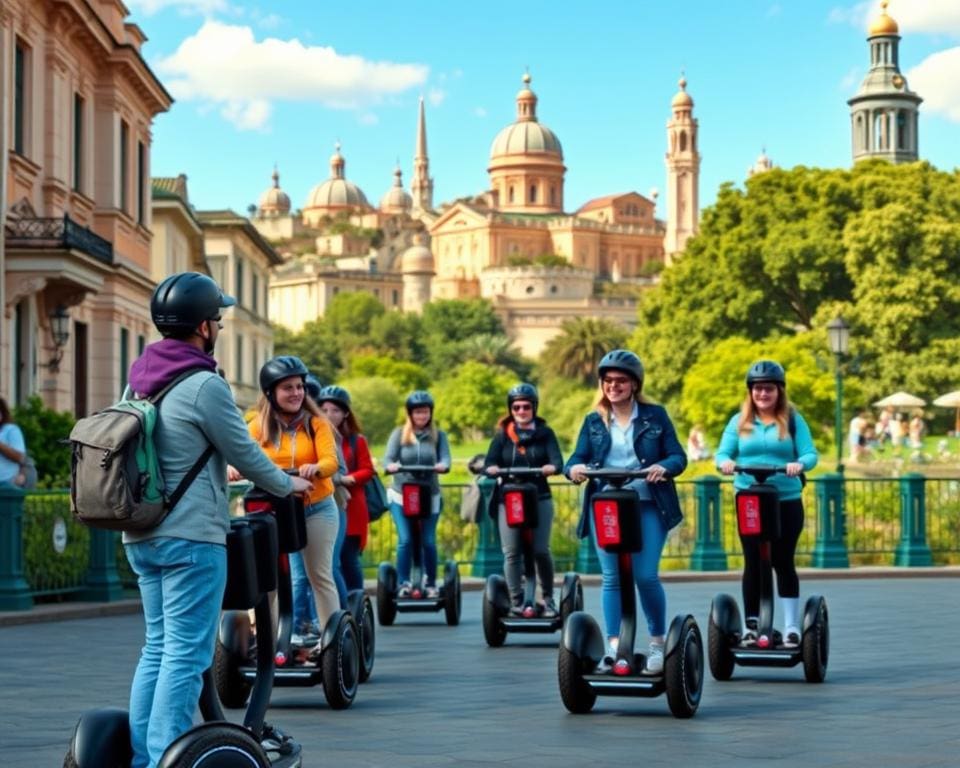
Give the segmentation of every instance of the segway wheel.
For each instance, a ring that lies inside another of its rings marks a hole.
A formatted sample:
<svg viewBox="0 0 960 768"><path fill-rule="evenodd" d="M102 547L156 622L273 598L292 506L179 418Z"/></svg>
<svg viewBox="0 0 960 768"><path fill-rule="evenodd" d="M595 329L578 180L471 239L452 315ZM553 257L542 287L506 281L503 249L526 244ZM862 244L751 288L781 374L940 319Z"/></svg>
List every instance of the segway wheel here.
<svg viewBox="0 0 960 768"><path fill-rule="evenodd" d="M369 598L364 596L358 621L360 657L359 672L359 681L362 683L367 681L372 673L375 659L375 624L372 604Z"/></svg>
<svg viewBox="0 0 960 768"><path fill-rule="evenodd" d="M216 643L214 661L214 676L217 694L224 707L236 709L244 707L249 697L252 685L244 678L240 671L240 659L237 654L229 649L218 639Z"/></svg>
<svg viewBox="0 0 960 768"><path fill-rule="evenodd" d="M449 560L446 565L446 572L444 596L444 607L447 626L457 626L460 621L462 602L462 597L459 570L457 564Z"/></svg>
<svg viewBox="0 0 960 768"><path fill-rule="evenodd" d="M378 622L382 626L390 626L394 623L397 613L397 606L396 597L393 593L383 581L378 578L376 601Z"/></svg>
<svg viewBox="0 0 960 768"><path fill-rule="evenodd" d="M564 705L569 712L576 714L584 714L590 712L596 702L597 694L583 678L583 665L580 659L561 643L558 658L558 679L561 698Z"/></svg>
<svg viewBox="0 0 960 768"><path fill-rule="evenodd" d="M360 674L360 658L359 635L356 623L352 616L345 614L340 622L331 645L323 649L320 662L325 698L332 709L345 709L351 706L356 695Z"/></svg>
<svg viewBox="0 0 960 768"><path fill-rule="evenodd" d="M820 597L815 622L803 633L802 646L802 655L805 678L807 682L821 683L825 680L829 653L829 626L827 606L824 599Z"/></svg>
<svg viewBox="0 0 960 768"><path fill-rule="evenodd" d="M671 713L678 718L690 718L696 713L701 697L704 674L703 644L699 628L693 616L687 616L684 620L676 646L667 656L664 669L666 693Z"/></svg>
<svg viewBox="0 0 960 768"><path fill-rule="evenodd" d="M729 639L716 623L711 615L708 626L708 657L710 670L714 680L725 681L730 679L734 671L735 661L730 645Z"/></svg>
<svg viewBox="0 0 960 768"><path fill-rule="evenodd" d="M158 768L270 768L271 764L262 747L250 733L239 727L231 724L209 723L187 732L171 744L158 764Z"/></svg>
<svg viewBox="0 0 960 768"><path fill-rule="evenodd" d="M484 637L489 647L499 647L503 645L507 634L506 629L498 615L496 607L492 601L488 600L485 593L483 597L482 618Z"/></svg>

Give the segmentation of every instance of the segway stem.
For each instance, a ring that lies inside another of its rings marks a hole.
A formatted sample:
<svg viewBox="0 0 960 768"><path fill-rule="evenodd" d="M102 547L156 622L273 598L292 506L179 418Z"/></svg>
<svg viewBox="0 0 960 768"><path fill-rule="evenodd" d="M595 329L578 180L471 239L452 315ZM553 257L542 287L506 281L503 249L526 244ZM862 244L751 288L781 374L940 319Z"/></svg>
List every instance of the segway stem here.
<svg viewBox="0 0 960 768"><path fill-rule="evenodd" d="M635 663L636 615L636 593L633 581L632 552L622 552L617 554L620 587L621 619L617 653L617 660L625 660L633 670Z"/></svg>
<svg viewBox="0 0 960 768"><path fill-rule="evenodd" d="M244 726L250 730L258 740L262 738L265 714L269 706L275 675L275 662L270 597L268 592L260 595L254 609L256 625L259 629L257 636L257 675L253 686L244 720ZM282 587L278 591L282 593Z"/></svg>

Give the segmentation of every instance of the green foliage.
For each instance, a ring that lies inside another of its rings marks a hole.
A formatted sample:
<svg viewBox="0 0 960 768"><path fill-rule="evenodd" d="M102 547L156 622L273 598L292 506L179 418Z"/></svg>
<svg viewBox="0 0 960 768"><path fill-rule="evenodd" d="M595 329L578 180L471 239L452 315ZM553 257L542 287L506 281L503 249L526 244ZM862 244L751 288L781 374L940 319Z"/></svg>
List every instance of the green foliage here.
<svg viewBox="0 0 960 768"><path fill-rule="evenodd" d="M274 326L274 355L297 355L313 374L324 384L333 382L341 365L341 360L337 340L329 325L321 321L309 321L300 332L294 333L282 326Z"/></svg>
<svg viewBox="0 0 960 768"><path fill-rule="evenodd" d="M503 335L504 328L491 303L485 299L444 299L430 302L423 307L422 322L424 332L430 341L461 341L476 335L482 334Z"/></svg>
<svg viewBox="0 0 960 768"><path fill-rule="evenodd" d="M549 424L554 431L563 449L565 458L574 445L582 423L588 412L592 409L597 393L596 388L582 386L568 379L556 379L540 388L541 401L539 413Z"/></svg>
<svg viewBox="0 0 960 768"><path fill-rule="evenodd" d="M505 411L505 395L510 386L516 382L513 376L475 361L468 361L455 369L451 375L438 382L433 391L437 404L437 422L455 439L478 439L482 435L491 435L498 419Z"/></svg>
<svg viewBox="0 0 960 768"><path fill-rule="evenodd" d="M25 403L15 407L12 414L14 421L20 428L23 433L27 451L34 459L37 469L39 487L67 487L70 482L70 472L71 452L69 444L62 442L67 439L75 422L74 416L66 412L57 412L45 406L39 396L33 395Z"/></svg>
<svg viewBox="0 0 960 768"><path fill-rule="evenodd" d="M529 376L533 365L513 345L509 338L503 334L480 334L464 340L452 346L449 351L452 358L457 361L469 360L481 363L485 365L507 369L521 380L526 380Z"/></svg>
<svg viewBox="0 0 960 768"><path fill-rule="evenodd" d="M378 377L389 380L395 387L398 393L405 393L419 389L426 389L431 380L424 369L418 364L402 360L398 360L388 356L368 355L355 355L349 360L347 375L352 379L357 379L369 377Z"/></svg>
<svg viewBox="0 0 960 768"><path fill-rule="evenodd" d="M322 318L337 338L342 340L346 337L367 337L370 333L371 325L374 319L383 315L386 311L380 301L370 293L359 291L354 292L342 292L333 297Z"/></svg>
<svg viewBox="0 0 960 768"><path fill-rule="evenodd" d="M566 257L554 253L546 252L531 258L525 256L513 255L506 258L506 265L511 267L532 266L537 266L551 268L571 269L574 267Z"/></svg>
<svg viewBox="0 0 960 768"><path fill-rule="evenodd" d="M565 320L561 327L561 333L549 341L541 354L540 363L546 373L553 376L570 378L586 386L594 384L597 378L597 365L604 354L611 350L625 346L627 333L621 326L607 320L590 317L578 317Z"/></svg>
<svg viewBox="0 0 960 768"><path fill-rule="evenodd" d="M75 521L70 512L70 502L68 493L37 493L26 496L24 500L23 534L24 540L24 571L31 590L39 592L62 590L82 586L88 565L90 532L87 527ZM57 553L53 545L54 522L60 519L66 527L66 545L62 553Z"/></svg>
<svg viewBox="0 0 960 768"><path fill-rule="evenodd" d="M370 323L369 344L381 354L404 360L420 363L425 362L427 347L424 336L424 332L420 316L414 313L405 313L397 311L392 311L373 318Z"/></svg>
<svg viewBox="0 0 960 768"><path fill-rule="evenodd" d="M359 420L364 433L370 443L377 443L385 441L397 422L397 414L401 404L401 396L396 387L390 380L377 376L371 376L362 378L348 379L336 382L350 393L354 412Z"/></svg>

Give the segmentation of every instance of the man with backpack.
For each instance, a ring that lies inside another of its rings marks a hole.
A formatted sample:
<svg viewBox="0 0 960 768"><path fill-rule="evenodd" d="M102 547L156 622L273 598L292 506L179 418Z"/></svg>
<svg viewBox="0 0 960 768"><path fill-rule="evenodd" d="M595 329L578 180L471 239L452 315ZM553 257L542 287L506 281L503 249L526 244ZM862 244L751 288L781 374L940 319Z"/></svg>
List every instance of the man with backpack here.
<svg viewBox="0 0 960 768"><path fill-rule="evenodd" d="M152 320L164 339L149 345L130 368L130 386L139 398L163 397L157 403L153 441L165 489L177 489L175 502L166 496L166 515L154 528L138 531L124 530L123 539L129 563L137 575L146 626L146 639L132 684L129 712L133 755L132 768L154 768L169 744L192 726L204 672L212 662L217 624L226 581L226 537L229 528L227 462L260 487L279 496L307 490L311 482L286 474L270 461L251 438L226 381L218 375L213 352L221 325L221 310L236 304L210 277L197 273L179 273L162 280L151 298Z"/></svg>

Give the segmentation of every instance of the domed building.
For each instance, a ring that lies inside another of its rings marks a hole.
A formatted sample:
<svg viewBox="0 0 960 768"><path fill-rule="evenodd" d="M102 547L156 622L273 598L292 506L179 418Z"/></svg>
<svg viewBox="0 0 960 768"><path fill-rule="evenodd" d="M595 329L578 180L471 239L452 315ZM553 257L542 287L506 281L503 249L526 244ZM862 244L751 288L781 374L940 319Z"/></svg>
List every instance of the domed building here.
<svg viewBox="0 0 960 768"><path fill-rule="evenodd" d="M403 309L407 312L421 312L424 305L431 300L431 285L435 270L433 254L427 245L425 236L421 233L416 233L413 238L413 244L402 255L400 262L400 269L403 281Z"/></svg>
<svg viewBox="0 0 960 768"><path fill-rule="evenodd" d="M767 155L764 147L754 163L754 165L747 170L747 177L749 178L761 173L771 170L775 167L773 162Z"/></svg>
<svg viewBox="0 0 960 768"><path fill-rule="evenodd" d="M272 186L265 191L260 197L258 209L259 215L265 217L280 216L289 214L291 206L290 197L279 187L279 174L275 165L272 177Z"/></svg>
<svg viewBox="0 0 960 768"><path fill-rule="evenodd" d="M303 225L310 227L322 226L325 218L332 218L341 213L364 213L370 211L371 207L363 191L355 184L347 180L345 173L345 159L340 152L341 144L337 142L334 153L330 159L330 177L316 186L311 191L303 208Z"/></svg>
<svg viewBox="0 0 960 768"><path fill-rule="evenodd" d="M394 184L381 199L380 206L380 211L388 215L400 215L409 214L413 206L413 199L411 195L404 190L402 180L402 171L398 165L394 171Z"/></svg>

